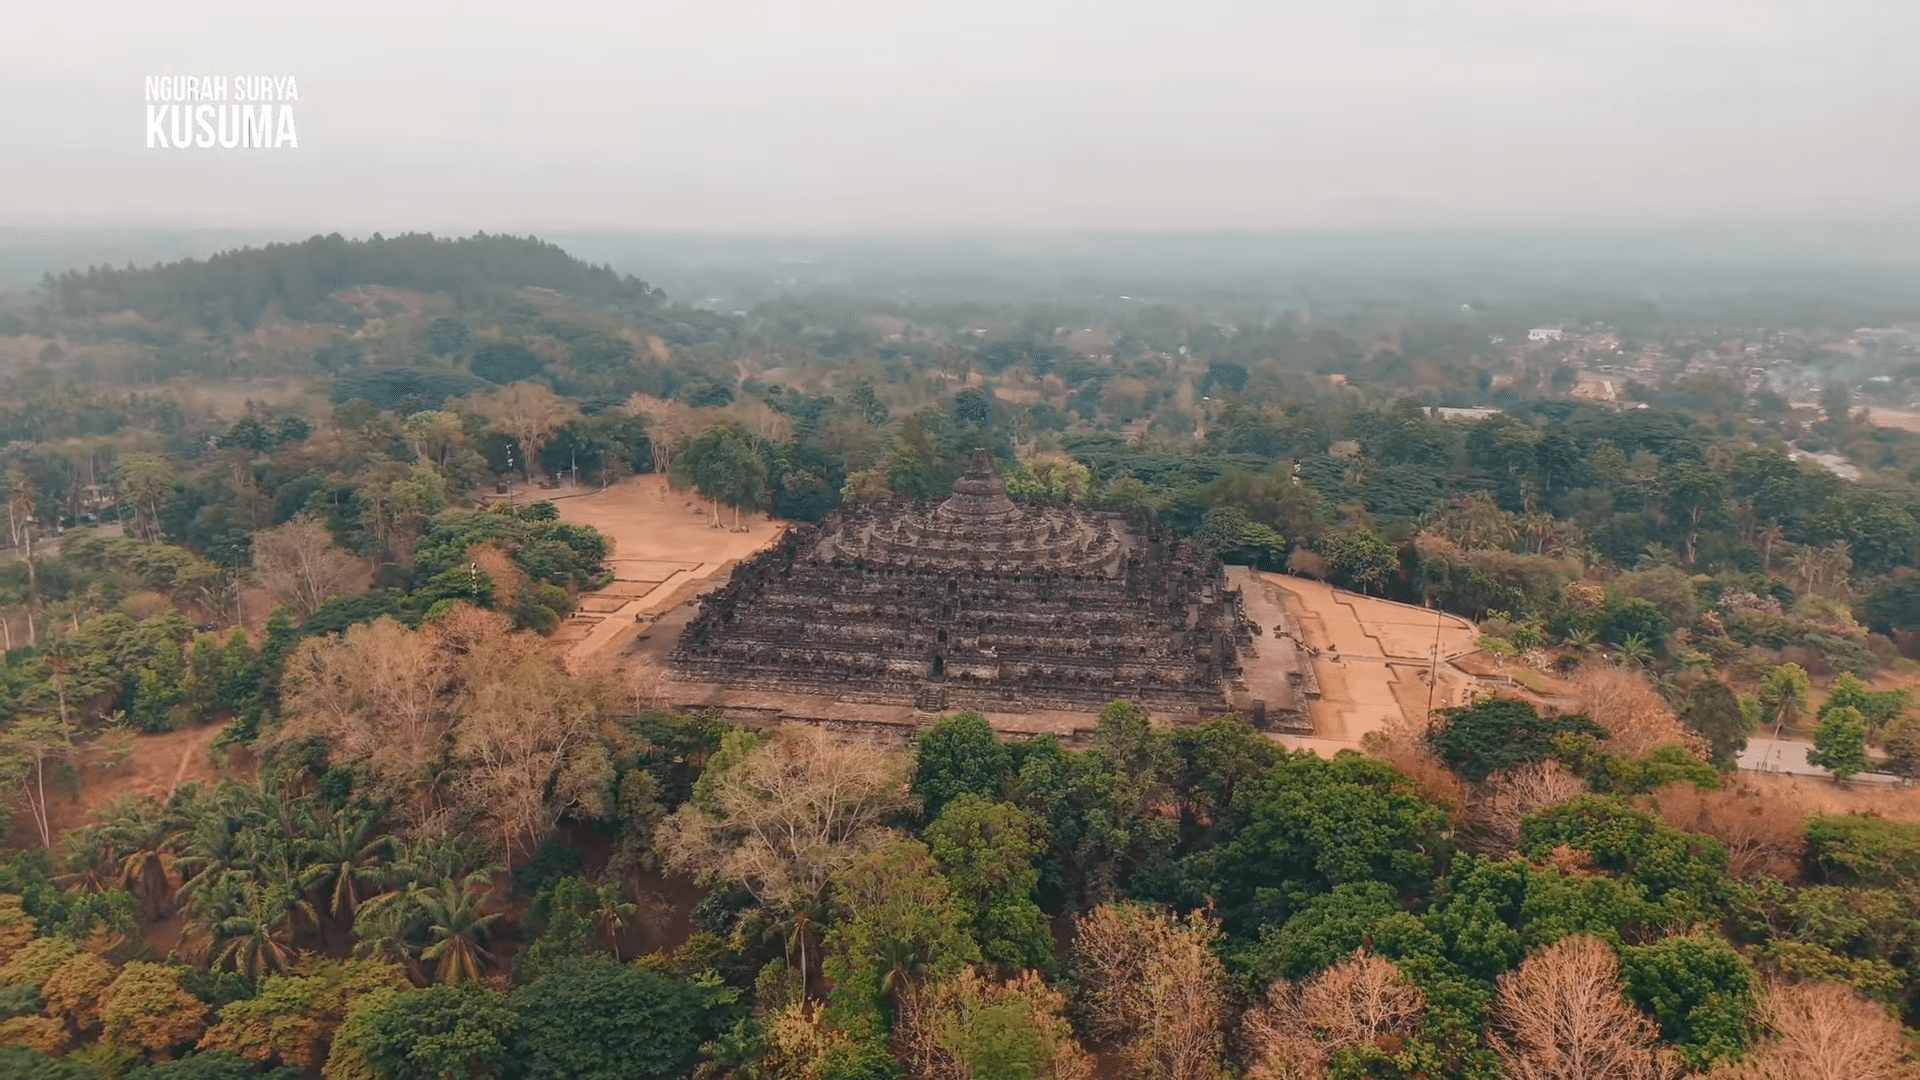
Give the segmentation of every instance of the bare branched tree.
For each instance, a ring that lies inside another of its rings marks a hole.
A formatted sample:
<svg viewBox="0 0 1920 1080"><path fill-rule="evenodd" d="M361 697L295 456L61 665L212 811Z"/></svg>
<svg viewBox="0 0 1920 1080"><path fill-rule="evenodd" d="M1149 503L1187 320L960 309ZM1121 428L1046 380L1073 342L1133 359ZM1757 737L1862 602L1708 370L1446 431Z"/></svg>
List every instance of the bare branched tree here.
<svg viewBox="0 0 1920 1080"><path fill-rule="evenodd" d="M388 618L350 628L341 638L316 638L303 643L290 660L282 689L287 721L268 741L278 745L306 739L321 740L331 761L364 765L378 796L392 800L416 833L449 823L489 830L504 857L539 841L565 812L598 815L612 775L600 726L604 711L598 682L571 678L538 635L513 631L504 616L460 604L416 632Z"/></svg>
<svg viewBox="0 0 1920 1080"><path fill-rule="evenodd" d="M1669 706L1638 672L1614 666L1595 666L1582 672L1575 680L1576 711L1585 714L1610 733L1605 748L1608 752L1636 758L1660 745L1676 743L1704 761L1710 751L1704 739L1686 729Z"/></svg>
<svg viewBox="0 0 1920 1080"><path fill-rule="evenodd" d="M1909 1059L1907 1033L1883 1006L1865 999L1849 986L1826 982L1773 987L1762 999L1760 1016L1771 1035L1740 1066L1713 1074L1716 1080L1920 1080L1920 1068Z"/></svg>
<svg viewBox="0 0 1920 1080"><path fill-rule="evenodd" d="M261 584L274 599L308 618L334 596L356 595L365 591L369 580L364 562L336 544L325 524L302 513L281 526L254 533L252 550L255 572Z"/></svg>
<svg viewBox="0 0 1920 1080"><path fill-rule="evenodd" d="M1265 1002L1248 1013L1242 1024L1242 1040L1250 1054L1249 1080L1316 1080L1326 1074L1329 1057L1340 1050L1372 1046L1388 1052L1418 1029L1427 1007L1423 994L1389 961L1357 950L1352 956L1297 985L1281 980L1271 986Z"/></svg>
<svg viewBox="0 0 1920 1080"><path fill-rule="evenodd" d="M682 403L637 393L629 397L624 408L628 413L646 420L652 447L655 471L663 476L669 473L673 455L682 445L707 426L698 411Z"/></svg>
<svg viewBox="0 0 1920 1080"><path fill-rule="evenodd" d="M905 755L839 740L815 728L792 724L762 738L735 731L703 777L694 797L662 824L656 842L668 866L706 884L726 882L739 884L759 900L777 906L791 906L822 897L833 874L894 837L884 820L907 803L906 783L913 764Z"/></svg>
<svg viewBox="0 0 1920 1080"><path fill-rule="evenodd" d="M1805 846L1806 807L1791 797L1777 794L1764 797L1759 790L1747 786L1704 791L1690 784L1672 784L1655 793L1656 808L1669 825L1685 831L1704 833L1720 841L1728 851L1730 875L1744 880L1765 877L1792 879L1798 872Z"/></svg>
<svg viewBox="0 0 1920 1080"><path fill-rule="evenodd" d="M1594 938L1575 935L1534 953L1515 970L1500 977L1488 1039L1511 1080L1665 1080L1680 1073L1673 1053L1660 1046L1652 1023L1623 997L1617 957L1612 948Z"/></svg>
<svg viewBox="0 0 1920 1080"><path fill-rule="evenodd" d="M1074 960L1082 988L1081 1009L1092 1035L1115 1043L1135 1074L1165 1080L1212 1080L1218 1073L1224 1046L1222 1027L1228 1010L1225 973L1211 946L1219 932L1198 911L1185 918L1128 904L1108 904L1080 916L1075 923Z"/></svg>
<svg viewBox="0 0 1920 1080"><path fill-rule="evenodd" d="M532 480L532 470L541 450L558 431L579 416L578 410L543 385L522 382L504 386L487 395L477 395L470 399L474 411L488 418L498 429L516 442L520 451L522 470L528 481Z"/></svg>
<svg viewBox="0 0 1920 1080"><path fill-rule="evenodd" d="M1555 761L1550 759L1496 771L1477 787L1469 803L1468 820L1483 839L1486 849L1501 852L1511 851L1518 844L1520 820L1526 816L1588 792L1585 782Z"/></svg>

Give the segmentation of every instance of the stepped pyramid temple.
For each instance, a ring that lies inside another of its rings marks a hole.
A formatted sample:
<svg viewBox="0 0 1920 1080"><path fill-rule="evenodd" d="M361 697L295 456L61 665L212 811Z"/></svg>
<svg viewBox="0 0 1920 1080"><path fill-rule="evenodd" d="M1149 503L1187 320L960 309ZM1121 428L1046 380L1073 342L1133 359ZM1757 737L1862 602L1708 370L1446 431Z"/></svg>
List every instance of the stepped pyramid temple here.
<svg viewBox="0 0 1920 1080"><path fill-rule="evenodd" d="M1252 702L1237 684L1242 653L1260 630L1244 617L1240 592L1227 586L1219 560L1145 518L1054 503L1014 503L985 451L979 449L945 501L892 498L847 504L818 527L792 529L777 545L737 567L728 584L705 596L671 656L675 679L733 691L761 692L930 713L969 708L991 714L1094 712L1116 697L1134 702L1167 719L1197 719L1235 711L1263 723L1268 707L1305 718L1299 703Z"/></svg>

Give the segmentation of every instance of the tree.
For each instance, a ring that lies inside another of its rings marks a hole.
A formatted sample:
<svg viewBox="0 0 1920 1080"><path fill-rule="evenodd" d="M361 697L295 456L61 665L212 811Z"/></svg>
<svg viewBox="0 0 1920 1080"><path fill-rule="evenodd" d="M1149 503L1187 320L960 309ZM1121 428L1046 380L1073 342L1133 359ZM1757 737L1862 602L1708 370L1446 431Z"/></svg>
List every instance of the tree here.
<svg viewBox="0 0 1920 1080"><path fill-rule="evenodd" d="M1330 1064L1342 1065L1344 1074L1363 1075L1370 1064L1391 1064L1395 1051L1419 1031L1426 1013L1426 997L1390 961L1360 951L1297 985L1281 979L1270 986L1263 1002L1246 1014L1240 1034L1251 1055L1250 1080L1289 1080L1327 1076Z"/></svg>
<svg viewBox="0 0 1920 1080"><path fill-rule="evenodd" d="M1662 746L1678 746L1702 761L1709 755L1705 741L1689 733L1663 697L1656 693L1641 673L1619 667L1601 666L1582 671L1575 680L1575 708L1608 732L1607 752L1630 758L1640 758Z"/></svg>
<svg viewBox="0 0 1920 1080"><path fill-rule="evenodd" d="M430 788L431 766L444 758L457 718L458 671L432 632L415 632L389 617L352 626L340 638L312 638L302 643L288 660L280 691L286 719L281 729L267 740L268 746L308 739L323 739L333 761L362 763L372 774L371 796L393 801L403 817L416 824L424 821L436 810Z"/></svg>
<svg viewBox="0 0 1920 1080"><path fill-rule="evenodd" d="M334 1042L325 1072L326 1080L358 1080L364 1076L383 1080L450 1080L499 1074L508 1066L521 1021L502 995L469 984L365 995L354 1003Z"/></svg>
<svg viewBox="0 0 1920 1080"><path fill-rule="evenodd" d="M765 461L736 430L730 427L714 426L695 437L678 457L677 475L683 475L699 494L710 501L714 508L713 527L719 527L718 508L723 503L735 509L735 529L738 529L740 509L759 509L763 503L768 475Z"/></svg>
<svg viewBox="0 0 1920 1080"><path fill-rule="evenodd" d="M160 513L161 501L179 485L178 473L163 455L147 452L123 454L115 470L115 479L122 496L132 504L135 512L129 531L134 536L157 541L161 536Z"/></svg>
<svg viewBox="0 0 1920 1080"><path fill-rule="evenodd" d="M656 841L668 866L705 884L727 882L740 885L760 901L777 907L797 905L824 897L831 875L890 840L886 818L906 805L904 789L910 762L901 755L840 741L818 729L791 724L764 737L732 730L694 789L693 797L663 823Z"/></svg>
<svg viewBox="0 0 1920 1080"><path fill-rule="evenodd" d="M435 963L435 977L440 983L478 982L495 959L486 946L502 913L484 911L482 907L489 888L488 874L477 873L457 882L449 878L418 891L417 901L423 914L430 942L421 952L421 959Z"/></svg>
<svg viewBox="0 0 1920 1080"><path fill-rule="evenodd" d="M0 734L0 789L21 791L25 796L44 848L51 849L51 832L46 785L47 774L72 760L77 751L72 739L74 729L61 718L40 716L21 719Z"/></svg>
<svg viewBox="0 0 1920 1080"><path fill-rule="evenodd" d="M1725 1071L1726 1080L1917 1080L1920 1071L1909 1058L1909 1033L1879 1004L1862 998L1856 991L1838 983L1776 984L1762 997L1758 1018L1769 1034L1742 1066Z"/></svg>
<svg viewBox="0 0 1920 1080"><path fill-rule="evenodd" d="M1731 769L1736 762L1738 753L1745 749L1752 727L1735 694L1726 684L1716 677L1702 679L1690 694L1681 718L1688 728L1709 742L1712 763L1723 771Z"/></svg>
<svg viewBox="0 0 1920 1080"><path fill-rule="evenodd" d="M1120 1053L1136 1074L1166 1080L1209 1080L1216 1075L1224 1048L1222 1026L1228 1010L1225 973L1212 948L1219 931L1197 911L1185 919L1128 904L1109 904L1093 909L1075 920L1073 963L1081 989L1080 1009L1091 1035L1121 1042Z"/></svg>
<svg viewBox="0 0 1920 1080"><path fill-rule="evenodd" d="M924 832L925 841L953 886L957 898L970 914L973 934L985 959L1006 969L1044 968L1051 959L1052 940L1045 915L1033 900L1040 876L1036 862L1045 849L1045 825L1037 816L1007 803L993 803L970 792L948 803Z"/></svg>
<svg viewBox="0 0 1920 1080"><path fill-rule="evenodd" d="M977 947L966 932L966 910L954 900L950 886L923 843L911 839L898 841L868 853L835 873L832 882L836 921L825 942L830 955L825 970L836 986L836 1004L842 992L869 989L877 999L897 994L910 980L933 974L951 974L979 958Z"/></svg>
<svg viewBox="0 0 1920 1080"><path fill-rule="evenodd" d="M1437 711L1437 722L1425 739L1444 763L1463 779L1472 782L1484 781L1491 772L1547 759L1552 755L1554 740L1568 733L1582 733L1603 739L1608 733L1582 714L1541 716L1533 706L1521 701L1491 698L1464 706Z"/></svg>
<svg viewBox="0 0 1920 1080"><path fill-rule="evenodd" d="M505 853L533 847L569 812L588 819L604 816L614 773L601 737L600 706L593 684L572 677L555 657L536 649L537 638L522 634L513 655L498 656L487 680L487 693L469 698L455 731L453 752L464 768L455 786L469 806L482 807L499 832L498 850ZM504 618L488 616L494 626L484 632L497 636L509 635Z"/></svg>
<svg viewBox="0 0 1920 1080"><path fill-rule="evenodd" d="M685 1075L700 1045L711 1011L731 998L735 991L680 982L658 971L598 956L557 960L537 978L511 995L508 1004L519 1019L519 1036L512 1050L515 1071L531 1080L654 1080Z"/></svg>
<svg viewBox="0 0 1920 1080"><path fill-rule="evenodd" d="M1247 793L1235 809L1229 840L1182 860L1182 894L1196 904L1210 900L1220 908L1230 932L1251 931L1265 923L1282 923L1291 912L1297 895L1325 892L1347 882L1378 881L1409 896L1432 888L1436 860L1446 848L1442 835L1448 824L1446 812L1417 796L1404 776L1384 762L1345 752L1330 760L1302 752L1290 756L1271 771L1257 790Z"/></svg>
<svg viewBox="0 0 1920 1080"><path fill-rule="evenodd" d="M1093 1061L1078 1044L1064 1015L1066 999L1031 971L1005 982L996 982L971 968L951 977L936 979L911 987L902 1000L893 1033L909 1075L919 1080L993 1080L1016 1077L1026 1080L1093 1080Z"/></svg>
<svg viewBox="0 0 1920 1080"><path fill-rule="evenodd" d="M360 902L381 885L385 859L392 854L392 839L384 831L380 813L342 809L324 812L317 823L317 836L302 838L303 856L312 861L302 875L302 887L319 890L320 909L332 917L340 927L350 929Z"/></svg>
<svg viewBox="0 0 1920 1080"><path fill-rule="evenodd" d="M915 769L911 790L921 801L925 819L931 821L938 817L947 803L967 793L989 800L999 799L1012 774L1011 755L1006 745L1001 743L982 714L968 711L944 716L918 738L915 747Z"/></svg>
<svg viewBox="0 0 1920 1080"><path fill-rule="evenodd" d="M1822 702L1816 715L1823 721L1831 711L1843 707L1852 707L1860 712L1870 735L1876 735L1902 718L1911 702L1910 692L1904 689L1885 691L1872 691L1853 674L1843 672L1837 677L1833 688Z"/></svg>
<svg viewBox="0 0 1920 1080"><path fill-rule="evenodd" d="M1789 881L1799 872L1805 847L1806 809L1777 795L1764 797L1756 789L1727 787L1708 791L1691 784L1672 784L1655 791L1655 804L1662 818L1675 829L1708 835L1719 841L1728 853L1728 875L1743 880L1770 878Z"/></svg>
<svg viewBox="0 0 1920 1080"><path fill-rule="evenodd" d="M231 1002L220 1008L217 1021L197 1044L202 1051L226 1051L255 1064L276 1064L302 1070L318 1068L326 1061L330 1044L354 1002L362 997L411 989L403 969L395 965L362 960L337 961L321 960L288 973L271 975L261 980L256 996Z"/></svg>
<svg viewBox="0 0 1920 1080"><path fill-rule="evenodd" d="M366 572L362 561L336 545L327 527L320 521L302 513L280 526L254 533L252 550L255 572L262 585L276 601L297 611L303 617L310 617L332 597L355 595L366 590Z"/></svg>
<svg viewBox="0 0 1920 1080"><path fill-rule="evenodd" d="M115 1047L142 1052L163 1060L200 1037L205 1030L206 1006L180 986L181 968L142 961L131 961L122 968L102 1000L103 1041Z"/></svg>
<svg viewBox="0 0 1920 1080"><path fill-rule="evenodd" d="M524 475L531 482L531 467L545 443L558 431L579 417L578 409L560 399L544 386L526 382L516 382L471 400L475 411L491 420L498 429L518 443Z"/></svg>
<svg viewBox="0 0 1920 1080"><path fill-rule="evenodd" d="M1499 977L1489 1039L1511 1080L1654 1080L1678 1075L1671 1054L1658 1046L1656 1029L1622 996L1618 957L1610 946L1589 936L1573 935L1531 955L1516 970Z"/></svg>
<svg viewBox="0 0 1920 1080"><path fill-rule="evenodd" d="M1237 506L1214 507L1207 511L1195 536L1195 542L1224 561L1251 565L1277 568L1286 550L1284 538L1271 527L1251 520L1245 510Z"/></svg>
<svg viewBox="0 0 1920 1080"><path fill-rule="evenodd" d="M1645 946L1630 946L1622 951L1621 964L1628 995L1658 1023L1662 1037L1675 1044L1684 1063L1691 1069L1703 1069L1723 1060L1738 1060L1748 1040L1754 1011L1755 979L1744 959L1719 936L1676 936Z"/></svg>
<svg viewBox="0 0 1920 1080"><path fill-rule="evenodd" d="M1829 769L1836 782L1843 782L1852 776L1870 770L1871 762L1867 753L1867 725L1859 710L1844 706L1828 711L1813 733L1814 749L1808 752L1807 760L1811 764Z"/></svg>
<svg viewBox="0 0 1920 1080"><path fill-rule="evenodd" d="M701 430L701 422L697 411L682 403L641 394L633 394L625 404L627 413L643 418L647 423L656 471L662 474L668 473L674 456L680 447Z"/></svg>
<svg viewBox="0 0 1920 1080"><path fill-rule="evenodd" d="M1354 528L1341 533L1331 534L1322 538L1320 553L1325 556L1332 575L1347 585L1364 593L1385 584L1399 570L1399 557L1396 548L1370 529Z"/></svg>
<svg viewBox="0 0 1920 1080"><path fill-rule="evenodd" d="M1801 716L1805 713L1810 693L1810 683L1806 673L1798 664L1788 663L1775 668L1762 679L1758 697L1764 715L1774 723L1776 738L1782 730L1796 727Z"/></svg>

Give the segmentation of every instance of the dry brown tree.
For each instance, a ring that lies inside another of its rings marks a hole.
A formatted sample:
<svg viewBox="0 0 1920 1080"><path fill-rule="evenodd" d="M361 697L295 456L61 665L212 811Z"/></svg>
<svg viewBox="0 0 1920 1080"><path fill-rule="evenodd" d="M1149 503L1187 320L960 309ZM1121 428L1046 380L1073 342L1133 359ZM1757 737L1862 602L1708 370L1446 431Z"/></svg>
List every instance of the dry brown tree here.
<svg viewBox="0 0 1920 1080"><path fill-rule="evenodd" d="M1729 874L1742 880L1766 877L1791 879L1798 873L1804 851L1807 808L1792 797L1779 794L1765 796L1756 788L1746 786L1707 790L1683 783L1666 786L1654 793L1657 810L1668 824L1680 830L1708 834L1721 842L1729 854Z"/></svg>
<svg viewBox="0 0 1920 1080"><path fill-rule="evenodd" d="M1374 1047L1391 1054L1419 1028L1427 1006L1423 995L1391 962L1361 951L1297 985L1280 979L1270 987L1265 1002L1248 1013L1242 1024L1241 1039L1250 1057L1249 1080L1315 1080L1326 1075L1329 1058L1342 1049Z"/></svg>
<svg viewBox="0 0 1920 1080"><path fill-rule="evenodd" d="M1685 728L1669 706L1638 672L1615 666L1597 666L1581 672L1574 680L1577 712L1583 713L1610 734L1603 748L1610 753L1636 758L1661 745L1676 743L1704 761L1709 750L1705 741Z"/></svg>
<svg viewBox="0 0 1920 1080"><path fill-rule="evenodd" d="M1833 982L1773 986L1760 1002L1760 1019L1772 1034L1740 1064L1711 1073L1714 1080L1920 1080L1920 1067L1911 1059L1906 1031L1881 1005L1863 998L1852 988Z"/></svg>
<svg viewBox="0 0 1920 1080"><path fill-rule="evenodd" d="M1079 1005L1091 1036L1115 1045L1135 1075L1163 1080L1210 1080L1219 1075L1224 1048L1223 1025L1228 1011L1225 972L1211 946L1219 932L1198 911L1183 919L1170 913L1129 904L1107 904L1076 918L1073 958L1082 989Z"/></svg>
<svg viewBox="0 0 1920 1080"><path fill-rule="evenodd" d="M501 387L490 394L476 395L469 399L474 411L490 420L493 425L516 442L520 451L522 470L528 481L532 480L531 469L541 450L556 432L579 416L578 410L541 384L520 382Z"/></svg>
<svg viewBox="0 0 1920 1080"><path fill-rule="evenodd" d="M678 448L704 428L705 424L697 411L685 404L640 393L630 395L625 405L625 411L646 421L651 444L655 471L663 476L669 474L672 457Z"/></svg>
<svg viewBox="0 0 1920 1080"><path fill-rule="evenodd" d="M954 976L907 987L901 997L893 1031L894 1046L914 1080L983 1080L1000 1074L992 1071L993 1061L983 1061L983 1050L991 1053L1014 1025L1031 1034L1031 1056L1017 1063L1032 1069L1021 1073L1037 1080L1093 1080L1092 1060L1078 1043L1064 1015L1066 999L1032 971L1002 983L969 968Z"/></svg>
<svg viewBox="0 0 1920 1080"><path fill-rule="evenodd" d="M733 731L710 765L692 799L662 823L655 841L668 866L703 883L737 883L760 901L784 907L824 896L831 875L895 837L885 818L907 804L912 760L903 754L838 739L819 729L791 724L765 736Z"/></svg>
<svg viewBox="0 0 1920 1080"><path fill-rule="evenodd" d="M492 671L483 694L470 696L454 731L453 754L459 769L455 790L464 806L482 809L496 832L499 850L508 854L533 848L569 812L586 819L603 817L615 776L601 736L601 705L593 683L572 678L544 651L523 654Z"/></svg>
<svg viewBox="0 0 1920 1080"><path fill-rule="evenodd" d="M1495 771L1473 790L1465 817L1476 835L1476 848L1503 853L1513 850L1518 843L1521 818L1589 792L1585 781L1550 759Z"/></svg>
<svg viewBox="0 0 1920 1080"><path fill-rule="evenodd" d="M368 584L368 572L362 560L337 545L325 524L302 513L280 526L254 533L252 551L255 573L263 588L279 603L296 610L303 618L311 616L331 597L364 593Z"/></svg>
<svg viewBox="0 0 1920 1080"><path fill-rule="evenodd" d="M514 630L500 614L458 604L415 632L389 618L352 627L342 637L309 639L290 658L283 686L286 721L268 740L273 746L317 738L333 763L358 763L370 772L376 795L392 800L414 833L470 824L490 831L504 856L543 837L560 815L573 809L594 814L611 774L601 730L603 712L598 683L570 679L542 637Z"/></svg>
<svg viewBox="0 0 1920 1080"><path fill-rule="evenodd" d="M1677 1059L1659 1044L1655 1027L1623 996L1618 959L1612 948L1595 938L1575 935L1540 950L1500 978L1487 1039L1512 1080L1661 1080L1679 1075Z"/></svg>

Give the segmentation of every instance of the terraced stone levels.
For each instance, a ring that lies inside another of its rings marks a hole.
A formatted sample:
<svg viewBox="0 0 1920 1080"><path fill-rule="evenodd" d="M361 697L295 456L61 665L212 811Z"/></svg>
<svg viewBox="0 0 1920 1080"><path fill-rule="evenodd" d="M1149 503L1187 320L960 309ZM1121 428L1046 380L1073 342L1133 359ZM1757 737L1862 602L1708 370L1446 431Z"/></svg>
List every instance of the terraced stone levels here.
<svg viewBox="0 0 1920 1080"><path fill-rule="evenodd" d="M793 529L773 548L738 567L727 585L707 596L672 654L676 678L735 688L830 696L838 700L914 706L923 711L976 707L984 711L1092 710L1121 697L1160 711L1209 715L1227 711L1242 652L1255 631L1216 559L1164 528L1141 518L1061 504L1014 503L984 451L977 451L950 498L940 502L895 498L850 504L818 527Z"/></svg>

